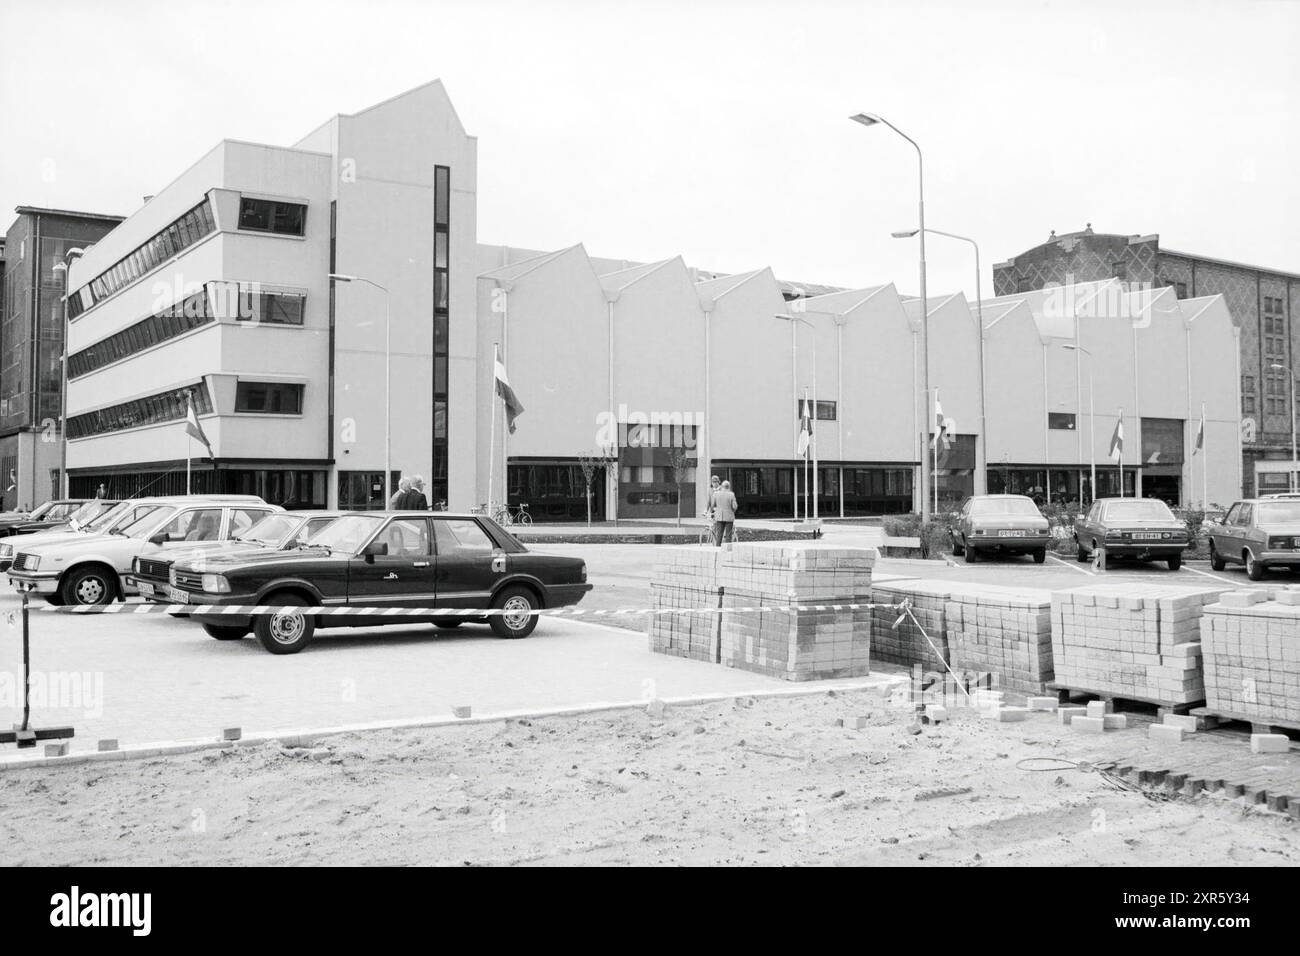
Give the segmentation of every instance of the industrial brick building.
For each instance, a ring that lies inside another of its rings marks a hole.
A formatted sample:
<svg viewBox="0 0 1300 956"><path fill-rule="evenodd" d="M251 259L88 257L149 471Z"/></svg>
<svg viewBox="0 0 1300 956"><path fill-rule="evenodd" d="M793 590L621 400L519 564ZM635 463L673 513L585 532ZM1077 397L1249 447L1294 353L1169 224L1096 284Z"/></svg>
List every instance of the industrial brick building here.
<svg viewBox="0 0 1300 956"><path fill-rule="evenodd" d="M1222 294L1233 320L1240 329L1240 381L1244 495L1288 490L1290 483L1292 422L1290 369L1295 370L1300 345L1294 321L1300 306L1300 275L1161 247L1159 235L1126 235L1094 233L1090 225L1083 231L1049 237L1048 241L993 267L995 291L1001 296L1032 291L1050 284L1062 285L1113 278L1150 287L1171 287L1180 299Z"/></svg>

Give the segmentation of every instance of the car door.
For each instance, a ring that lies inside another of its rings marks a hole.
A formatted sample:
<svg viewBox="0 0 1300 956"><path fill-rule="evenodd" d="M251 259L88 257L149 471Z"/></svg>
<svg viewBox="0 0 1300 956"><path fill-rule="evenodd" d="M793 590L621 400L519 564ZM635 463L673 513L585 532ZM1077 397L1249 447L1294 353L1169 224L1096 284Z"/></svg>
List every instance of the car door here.
<svg viewBox="0 0 1300 956"><path fill-rule="evenodd" d="M1243 548L1250 548L1256 555L1265 550L1266 543L1255 525L1255 506L1251 503L1242 503L1235 535L1238 541L1237 553L1240 553Z"/></svg>
<svg viewBox="0 0 1300 956"><path fill-rule="evenodd" d="M433 522L436 551L438 603L440 607L475 608L488 608L494 584L506 573L508 558L495 544L478 521L471 518L434 517Z"/></svg>
<svg viewBox="0 0 1300 956"><path fill-rule="evenodd" d="M1238 522L1242 507L1242 502L1237 502L1230 508L1213 537L1216 551L1234 560L1240 560L1241 544L1238 533Z"/></svg>
<svg viewBox="0 0 1300 956"><path fill-rule="evenodd" d="M371 557L355 556L349 560L348 601L350 606L431 607L436 598L435 571L428 518L398 517L387 522L371 541L388 545L388 553Z"/></svg>
<svg viewBox="0 0 1300 956"><path fill-rule="evenodd" d="M972 502L969 498L964 504L959 515L958 522L958 530L963 542L970 532L970 515Z"/></svg>

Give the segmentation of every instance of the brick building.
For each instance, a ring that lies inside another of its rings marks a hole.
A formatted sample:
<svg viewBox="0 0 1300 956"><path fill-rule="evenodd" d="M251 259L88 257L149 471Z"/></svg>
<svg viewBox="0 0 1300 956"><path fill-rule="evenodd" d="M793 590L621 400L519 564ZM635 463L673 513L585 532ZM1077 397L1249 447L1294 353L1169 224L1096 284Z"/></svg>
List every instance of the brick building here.
<svg viewBox="0 0 1300 956"><path fill-rule="evenodd" d="M1240 376L1244 495L1288 490L1291 466L1291 395L1287 371L1274 365L1296 370L1296 355L1300 348L1293 321L1300 307L1300 275L1161 247L1158 235L1124 235L1095 233L1090 224L1083 231L1060 235L1053 232L1047 241L992 268L997 296L1040 289L1046 286L1115 278L1132 283L1174 288L1179 299L1222 294L1240 334ZM1298 369L1296 386L1300 391L1300 373Z"/></svg>

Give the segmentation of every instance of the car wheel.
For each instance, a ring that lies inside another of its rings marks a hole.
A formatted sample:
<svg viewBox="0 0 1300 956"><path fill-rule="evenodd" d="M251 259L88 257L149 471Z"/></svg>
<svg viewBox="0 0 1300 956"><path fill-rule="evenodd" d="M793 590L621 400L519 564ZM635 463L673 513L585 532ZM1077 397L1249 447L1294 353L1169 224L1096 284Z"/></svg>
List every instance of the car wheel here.
<svg viewBox="0 0 1300 956"><path fill-rule="evenodd" d="M433 622L438 628L445 629L452 629L457 627L464 623L465 618L461 617L454 617L441 616L433 618Z"/></svg>
<svg viewBox="0 0 1300 956"><path fill-rule="evenodd" d="M278 655L299 653L311 642L315 628L314 618L292 609L307 606L307 602L295 595L273 594L261 603L287 609L282 611L258 615L254 627L254 632L264 649Z"/></svg>
<svg viewBox="0 0 1300 956"><path fill-rule="evenodd" d="M1226 562L1222 556L1218 553L1212 540L1209 545L1209 559L1212 570L1217 571L1223 571L1226 566Z"/></svg>
<svg viewBox="0 0 1300 956"><path fill-rule="evenodd" d="M1246 570L1249 579L1255 581L1263 580L1265 567L1257 560L1249 549L1246 549L1243 556Z"/></svg>
<svg viewBox="0 0 1300 956"><path fill-rule="evenodd" d="M75 570L67 576L60 590L60 598L66 606L98 606L110 604L115 597L115 588L106 571L99 568L88 568L80 570Z"/></svg>
<svg viewBox="0 0 1300 956"><path fill-rule="evenodd" d="M1045 563L1046 555L1046 548L1040 548L1033 551L1033 559L1036 564L1041 564Z"/></svg>
<svg viewBox="0 0 1300 956"><path fill-rule="evenodd" d="M955 533L951 535L952 549L952 554L955 556L961 556L963 553L963 549L957 538Z"/></svg>
<svg viewBox="0 0 1300 956"><path fill-rule="evenodd" d="M206 623L202 625L205 632L211 637L218 640L239 640L246 636L251 630L246 627L208 624Z"/></svg>
<svg viewBox="0 0 1300 956"><path fill-rule="evenodd" d="M491 617L490 626L499 637L508 638L523 638L531 634L537 623L538 616L533 612L540 606L533 591L523 587L515 586L505 588L494 600L492 606L502 612Z"/></svg>
<svg viewBox="0 0 1300 956"><path fill-rule="evenodd" d="M1182 562L1181 554L1176 556L1173 556L1168 559L1168 567L1170 571L1177 571L1181 568Z"/></svg>
<svg viewBox="0 0 1300 956"><path fill-rule="evenodd" d="M967 542L964 542L963 547L963 552L966 563L976 563L978 559L977 549L972 546Z"/></svg>

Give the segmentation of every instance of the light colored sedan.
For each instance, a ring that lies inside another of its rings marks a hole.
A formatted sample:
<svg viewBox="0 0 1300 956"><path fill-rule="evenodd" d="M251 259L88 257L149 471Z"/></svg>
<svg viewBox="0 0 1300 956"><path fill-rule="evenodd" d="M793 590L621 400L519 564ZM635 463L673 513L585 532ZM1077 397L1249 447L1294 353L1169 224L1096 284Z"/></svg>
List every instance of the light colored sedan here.
<svg viewBox="0 0 1300 956"><path fill-rule="evenodd" d="M967 563L975 562L981 552L996 552L1008 555L1032 554L1036 563L1044 563L1051 536L1049 523L1031 499L1020 495L1000 494L974 496L967 500L960 513L958 522L952 533L953 555L964 555Z"/></svg>

